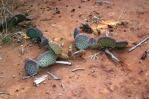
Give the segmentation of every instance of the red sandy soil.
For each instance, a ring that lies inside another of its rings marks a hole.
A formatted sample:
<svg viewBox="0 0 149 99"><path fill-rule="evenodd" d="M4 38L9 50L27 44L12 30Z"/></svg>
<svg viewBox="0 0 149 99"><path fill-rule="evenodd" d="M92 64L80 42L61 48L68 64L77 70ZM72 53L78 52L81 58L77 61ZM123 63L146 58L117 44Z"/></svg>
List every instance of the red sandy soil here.
<svg viewBox="0 0 149 99"><path fill-rule="evenodd" d="M36 77L39 77L45 74L50 70L54 74L63 79L60 80L53 80L50 76L42 83L37 87L33 85L33 78L22 80L21 77L26 75L24 68L24 62L26 58L36 59L42 53L47 50L44 48L39 48L37 44L33 44L30 40L26 40L22 43L25 47L25 53L23 56L21 53L21 46L16 44L7 45L3 45L0 50L0 54L3 58L0 62L0 91L8 91L11 95L4 94L0 94L0 99L149 99L149 56L144 60L140 59L143 54L145 50L149 50L149 42L144 43L142 46L129 53L128 54L128 49L145 38L145 37L149 36L149 18L149 0L109 0L112 4L93 5L96 0L84 0L85 2L81 3L81 0L22 0L18 1L19 6L16 10L15 8L15 13L21 13L29 10L29 15L35 17L35 21L34 19L31 24L35 25L42 30L45 35L49 38L60 44L64 43L63 52L67 52L69 45L72 44L74 45L73 32L75 27L79 27L81 23L89 15L100 16L102 20L127 21L129 25L125 26L119 25L110 32L110 36L118 40L124 39L129 42L128 48L123 49L119 50L112 50L112 53L120 59L122 63L118 64L114 63L109 56L105 55L104 51L94 50L89 49L83 57L73 60L67 60L73 63L73 66L68 66L56 64L42 69ZM89 58L93 54L99 52L97 61ZM72 71L77 67L85 69L73 72ZM60 11L60 14L54 14L57 7ZM62 82L65 87L66 91L65 92L61 86ZM105 32L101 32L100 36L105 35ZM73 8L76 11L71 12ZM62 36L63 40L59 40ZM93 11L97 12L99 13L93 13ZM96 34L95 37L99 37ZM27 30L23 30L24 32Z"/></svg>

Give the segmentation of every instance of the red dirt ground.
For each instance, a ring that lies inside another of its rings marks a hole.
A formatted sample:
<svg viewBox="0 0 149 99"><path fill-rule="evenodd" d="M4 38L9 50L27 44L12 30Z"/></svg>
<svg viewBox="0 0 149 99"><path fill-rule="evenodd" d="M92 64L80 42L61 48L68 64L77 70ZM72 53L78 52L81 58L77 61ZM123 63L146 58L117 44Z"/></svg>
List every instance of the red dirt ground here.
<svg viewBox="0 0 149 99"><path fill-rule="evenodd" d="M0 62L0 91L8 91L11 95L0 94L0 99L149 99L149 56L144 60L140 59L145 50L149 50L149 42L147 42L133 51L128 54L128 49L145 38L145 37L149 36L149 18L148 20L149 12L149 0L109 0L112 4L93 5L96 0L84 0L85 2L81 3L81 0L21 0L17 3L20 5L15 11L15 13L19 13L24 12L28 10L30 15L36 18L31 22L42 30L45 35L49 38L60 44L64 43L63 52L67 52L69 45L72 44L74 45L73 32L75 27L79 27L82 21L89 15L100 16L102 20L127 21L129 25L125 26L118 26L112 30L114 32L110 32L110 36L117 40L126 39L129 43L128 48L123 49L119 50L112 50L113 54L117 56L122 62L120 64L116 64L102 51L88 49L83 57L84 59L81 58L73 60L67 60L73 63L73 66L58 65L58 64L42 69L36 77L39 77L45 74L50 70L54 74L63 79L61 80L53 80L50 76L42 83L37 87L33 85L34 78L31 78L23 80L20 78L25 75L24 66L24 62L26 58L37 59L38 56L46 50L45 48L39 48L37 44L33 44L30 40L26 40L23 44L25 47L25 53L23 56L21 53L21 46L15 44L7 45L3 45L0 50L0 54L3 58ZM97 60L86 58L97 52L101 52L100 53ZM86 68L83 70L73 72L71 71L78 67L81 68ZM54 14L57 7L60 11L60 14ZM62 82L65 87L67 91L63 91L61 84ZM102 32L100 36L105 35L105 32ZM73 8L76 11L71 12ZM59 40L62 36L63 40ZM99 13L93 13L93 11L97 12ZM95 37L99 37L96 34ZM27 30L23 30L24 32Z"/></svg>

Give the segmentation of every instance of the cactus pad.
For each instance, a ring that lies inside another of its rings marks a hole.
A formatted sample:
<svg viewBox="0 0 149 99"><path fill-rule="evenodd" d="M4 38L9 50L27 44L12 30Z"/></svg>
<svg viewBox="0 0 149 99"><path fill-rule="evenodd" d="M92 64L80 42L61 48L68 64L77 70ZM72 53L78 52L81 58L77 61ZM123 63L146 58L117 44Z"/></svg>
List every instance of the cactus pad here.
<svg viewBox="0 0 149 99"><path fill-rule="evenodd" d="M56 54L51 50L49 50L47 51L38 57L37 61L40 67L48 67L50 65L54 64L56 61Z"/></svg>
<svg viewBox="0 0 149 99"><path fill-rule="evenodd" d="M82 33L83 34L78 34L75 39L75 45L77 49L82 50L87 49L88 48L88 44L89 38L86 34Z"/></svg>
<svg viewBox="0 0 149 99"><path fill-rule="evenodd" d="M41 32L42 31L37 28L29 28L26 33L29 38L30 36L30 39L35 39L41 41L42 37L43 37L43 33Z"/></svg>
<svg viewBox="0 0 149 99"><path fill-rule="evenodd" d="M110 37L99 37L99 39L97 41L97 45L102 48L114 48L115 46L116 41Z"/></svg>
<svg viewBox="0 0 149 99"><path fill-rule="evenodd" d="M1 24L0 25L0 31L2 31L7 28L8 29L15 25L16 25L21 22L24 21L29 21L33 19L28 18L24 15L20 14L16 14L18 15L15 15L6 19L6 21L5 21Z"/></svg>
<svg viewBox="0 0 149 99"><path fill-rule="evenodd" d="M88 44L90 48L97 48L98 47L97 44L97 40L94 38L89 38Z"/></svg>
<svg viewBox="0 0 149 99"><path fill-rule="evenodd" d="M119 48L123 48L127 46L128 44L128 42L124 40L122 41L116 42L116 46L114 47Z"/></svg>
<svg viewBox="0 0 149 99"><path fill-rule="evenodd" d="M75 28L74 33L74 40L75 38L79 33L80 35L80 30L77 28Z"/></svg>
<svg viewBox="0 0 149 99"><path fill-rule="evenodd" d="M56 55L57 55L61 54L62 50L62 47L58 44L54 42L50 41L52 42L47 43L49 44L48 48L52 49Z"/></svg>
<svg viewBox="0 0 149 99"><path fill-rule="evenodd" d="M37 74L39 70L39 66L37 62L33 60L27 59L25 63L25 67L24 65L26 73L30 76L33 76Z"/></svg>

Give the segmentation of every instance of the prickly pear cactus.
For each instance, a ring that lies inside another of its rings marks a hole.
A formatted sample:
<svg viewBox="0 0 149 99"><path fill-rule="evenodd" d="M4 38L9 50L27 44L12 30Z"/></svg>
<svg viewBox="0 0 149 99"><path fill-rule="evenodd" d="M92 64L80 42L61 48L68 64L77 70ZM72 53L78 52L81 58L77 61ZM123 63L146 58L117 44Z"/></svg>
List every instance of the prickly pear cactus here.
<svg viewBox="0 0 149 99"><path fill-rule="evenodd" d="M80 34L78 34L75 38L75 42L74 40L76 48L80 50L83 50L88 48L88 43L89 39L88 35L87 35L83 33Z"/></svg>
<svg viewBox="0 0 149 99"><path fill-rule="evenodd" d="M26 73L30 76L33 76L37 74L39 70L39 66L37 62L33 60L27 59L25 63L25 67L24 65Z"/></svg>
<svg viewBox="0 0 149 99"><path fill-rule="evenodd" d="M48 48L52 49L55 53L57 55L58 55L62 53L62 47L58 44L54 42L50 41L52 42L47 43L49 44Z"/></svg>
<svg viewBox="0 0 149 99"><path fill-rule="evenodd" d="M75 28L74 31L74 40L75 38L79 33L80 35L80 30L77 28Z"/></svg>
<svg viewBox="0 0 149 99"><path fill-rule="evenodd" d="M50 65L54 64L56 61L57 56L56 55L53 50L50 50L50 49L38 57L37 61L40 67L48 67Z"/></svg>
<svg viewBox="0 0 149 99"><path fill-rule="evenodd" d="M97 41L97 45L102 48L114 48L115 46L116 41L110 37L99 37Z"/></svg>
<svg viewBox="0 0 149 99"><path fill-rule="evenodd" d="M6 19L6 21L5 21L1 24L0 25L0 31L1 31L7 28L8 29L15 25L16 25L21 22L24 21L29 21L33 19L28 18L24 15L20 14L16 14L18 15L15 15Z"/></svg>
<svg viewBox="0 0 149 99"><path fill-rule="evenodd" d="M122 41L116 42L116 46L114 47L119 48L123 48L127 46L128 44L128 42L124 40Z"/></svg>
<svg viewBox="0 0 149 99"><path fill-rule="evenodd" d="M97 48L98 47L97 44L97 40L94 38L89 38L88 44L90 48Z"/></svg>
<svg viewBox="0 0 149 99"><path fill-rule="evenodd" d="M30 39L35 39L41 41L42 37L43 37L43 33L41 32L42 31L37 28L29 28L26 33L29 38L30 36Z"/></svg>

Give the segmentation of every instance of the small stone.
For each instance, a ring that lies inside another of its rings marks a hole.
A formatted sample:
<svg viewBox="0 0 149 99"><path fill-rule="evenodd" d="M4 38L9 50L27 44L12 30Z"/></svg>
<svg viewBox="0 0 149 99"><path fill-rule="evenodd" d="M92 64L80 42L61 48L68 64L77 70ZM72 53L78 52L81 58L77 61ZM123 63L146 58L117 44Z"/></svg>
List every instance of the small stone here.
<svg viewBox="0 0 149 99"><path fill-rule="evenodd" d="M2 60L2 56L0 54L0 60Z"/></svg>
<svg viewBox="0 0 149 99"><path fill-rule="evenodd" d="M17 75L13 75L13 78L17 77L15 76Z"/></svg>

